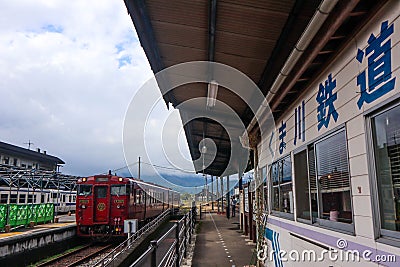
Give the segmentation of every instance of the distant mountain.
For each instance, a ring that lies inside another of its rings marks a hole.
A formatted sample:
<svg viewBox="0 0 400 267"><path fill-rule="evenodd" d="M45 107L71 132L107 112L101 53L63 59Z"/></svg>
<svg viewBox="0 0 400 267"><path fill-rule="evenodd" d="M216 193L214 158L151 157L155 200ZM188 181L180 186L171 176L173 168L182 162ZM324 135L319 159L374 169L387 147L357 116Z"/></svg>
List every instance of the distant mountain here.
<svg viewBox="0 0 400 267"><path fill-rule="evenodd" d="M203 176L191 175L181 175L177 176L177 175L166 174L162 174L162 177L169 182L176 185L184 187L197 187L204 186L205 180ZM211 182L210 178L208 178L208 182Z"/></svg>
<svg viewBox="0 0 400 267"><path fill-rule="evenodd" d="M199 192L204 185L205 181L203 176L192 174L194 175L188 174L179 174L179 175L168 173L162 173L158 174L154 173L153 174L143 173L140 178L144 181L153 183L174 189L174 190L187 192L191 193L195 193ZM133 177L127 168L116 173L117 175L125 177ZM208 178L208 182L211 182L210 178Z"/></svg>
<svg viewBox="0 0 400 267"><path fill-rule="evenodd" d="M193 194L200 192L204 188L205 180L204 176L200 174L186 174L182 173L178 174L170 173L154 173L150 174L147 172L141 174L141 179L144 181L153 183L167 187L175 190L181 192L185 192ZM129 171L126 169L118 172L117 171L117 175L126 177L130 177L132 176ZM234 187L237 183L237 177L231 177L230 184L230 188ZM210 186L211 181L211 177L207 175L207 182ZM213 189L216 190L216 187Z"/></svg>

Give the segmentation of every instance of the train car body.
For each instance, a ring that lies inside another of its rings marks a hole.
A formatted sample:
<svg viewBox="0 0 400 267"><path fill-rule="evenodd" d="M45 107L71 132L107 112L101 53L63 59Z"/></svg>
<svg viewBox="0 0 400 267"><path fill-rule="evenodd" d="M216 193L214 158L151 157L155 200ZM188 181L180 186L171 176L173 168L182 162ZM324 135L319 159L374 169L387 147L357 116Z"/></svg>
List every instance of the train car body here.
<svg viewBox="0 0 400 267"><path fill-rule="evenodd" d="M76 205L76 191L65 190L55 189L36 189L21 187L21 188L2 186L0 188L0 204L33 204L54 203L55 208L55 212L61 213L74 212Z"/></svg>
<svg viewBox="0 0 400 267"><path fill-rule="evenodd" d="M167 188L137 180L131 178L127 178L110 175L98 175L79 179L77 183L76 218L78 236L102 237L111 236L120 236L124 235L124 221L128 219L137 219L140 225L153 218L170 208L179 206L179 193Z"/></svg>

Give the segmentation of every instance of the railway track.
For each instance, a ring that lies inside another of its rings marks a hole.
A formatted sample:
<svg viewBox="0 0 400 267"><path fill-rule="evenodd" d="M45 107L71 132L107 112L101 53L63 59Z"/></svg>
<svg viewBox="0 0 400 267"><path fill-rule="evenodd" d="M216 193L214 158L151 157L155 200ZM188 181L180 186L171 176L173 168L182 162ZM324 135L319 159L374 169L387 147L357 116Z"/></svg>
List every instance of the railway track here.
<svg viewBox="0 0 400 267"><path fill-rule="evenodd" d="M91 262L96 260L97 257L102 254L112 250L116 246L113 244L90 244L82 247L76 250L60 255L57 257L43 263L36 265L37 267L52 266L63 266L67 267L78 266L91 266Z"/></svg>

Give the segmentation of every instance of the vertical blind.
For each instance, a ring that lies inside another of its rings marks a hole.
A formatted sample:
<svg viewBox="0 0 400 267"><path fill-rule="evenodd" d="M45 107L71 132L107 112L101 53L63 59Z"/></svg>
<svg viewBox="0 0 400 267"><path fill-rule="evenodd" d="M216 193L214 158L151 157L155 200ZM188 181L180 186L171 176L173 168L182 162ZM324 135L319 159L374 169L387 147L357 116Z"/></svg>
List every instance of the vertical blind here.
<svg viewBox="0 0 400 267"><path fill-rule="evenodd" d="M349 169L348 162L345 131L343 130L325 139L320 142L316 143L315 147L316 151L317 168L317 172L320 184L322 190L337 191L341 191L346 190L350 188L350 182L348 170Z"/></svg>

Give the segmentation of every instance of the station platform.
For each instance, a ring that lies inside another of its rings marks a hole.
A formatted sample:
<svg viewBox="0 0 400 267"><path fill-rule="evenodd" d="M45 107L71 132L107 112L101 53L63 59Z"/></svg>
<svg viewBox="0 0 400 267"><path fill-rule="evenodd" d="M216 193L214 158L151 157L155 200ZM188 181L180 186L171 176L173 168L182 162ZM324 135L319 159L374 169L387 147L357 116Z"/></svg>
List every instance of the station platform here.
<svg viewBox="0 0 400 267"><path fill-rule="evenodd" d="M75 244L76 231L75 214L70 215L57 215L58 222L56 223L39 224L32 227L27 227L23 226L12 229L10 232L4 232L0 233L0 266L27 266L34 262L39 261L44 255L48 255L49 251L55 252L57 253L65 250L71 244ZM68 242L67 246L65 242Z"/></svg>
<svg viewBox="0 0 400 267"><path fill-rule="evenodd" d="M67 215L66 213L65 215L61 215L57 216L58 218L58 222L56 223L38 224L31 228L22 226L12 230L9 232L1 232L0 235L0 244L5 241L7 240L7 241L11 239L19 238L26 235L30 235L34 233L42 232L47 231L53 229L67 227L75 226L76 225L75 220L75 214Z"/></svg>
<svg viewBox="0 0 400 267"><path fill-rule="evenodd" d="M196 243L194 249L194 253L191 266L196 267L204 266L217 267L233 266L237 267L250 266L251 259L253 255L253 251L256 246L241 233L239 225L239 216L232 217L228 219L225 214L219 214L216 212L210 210L202 213L202 218L199 222L200 228L196 238Z"/></svg>

